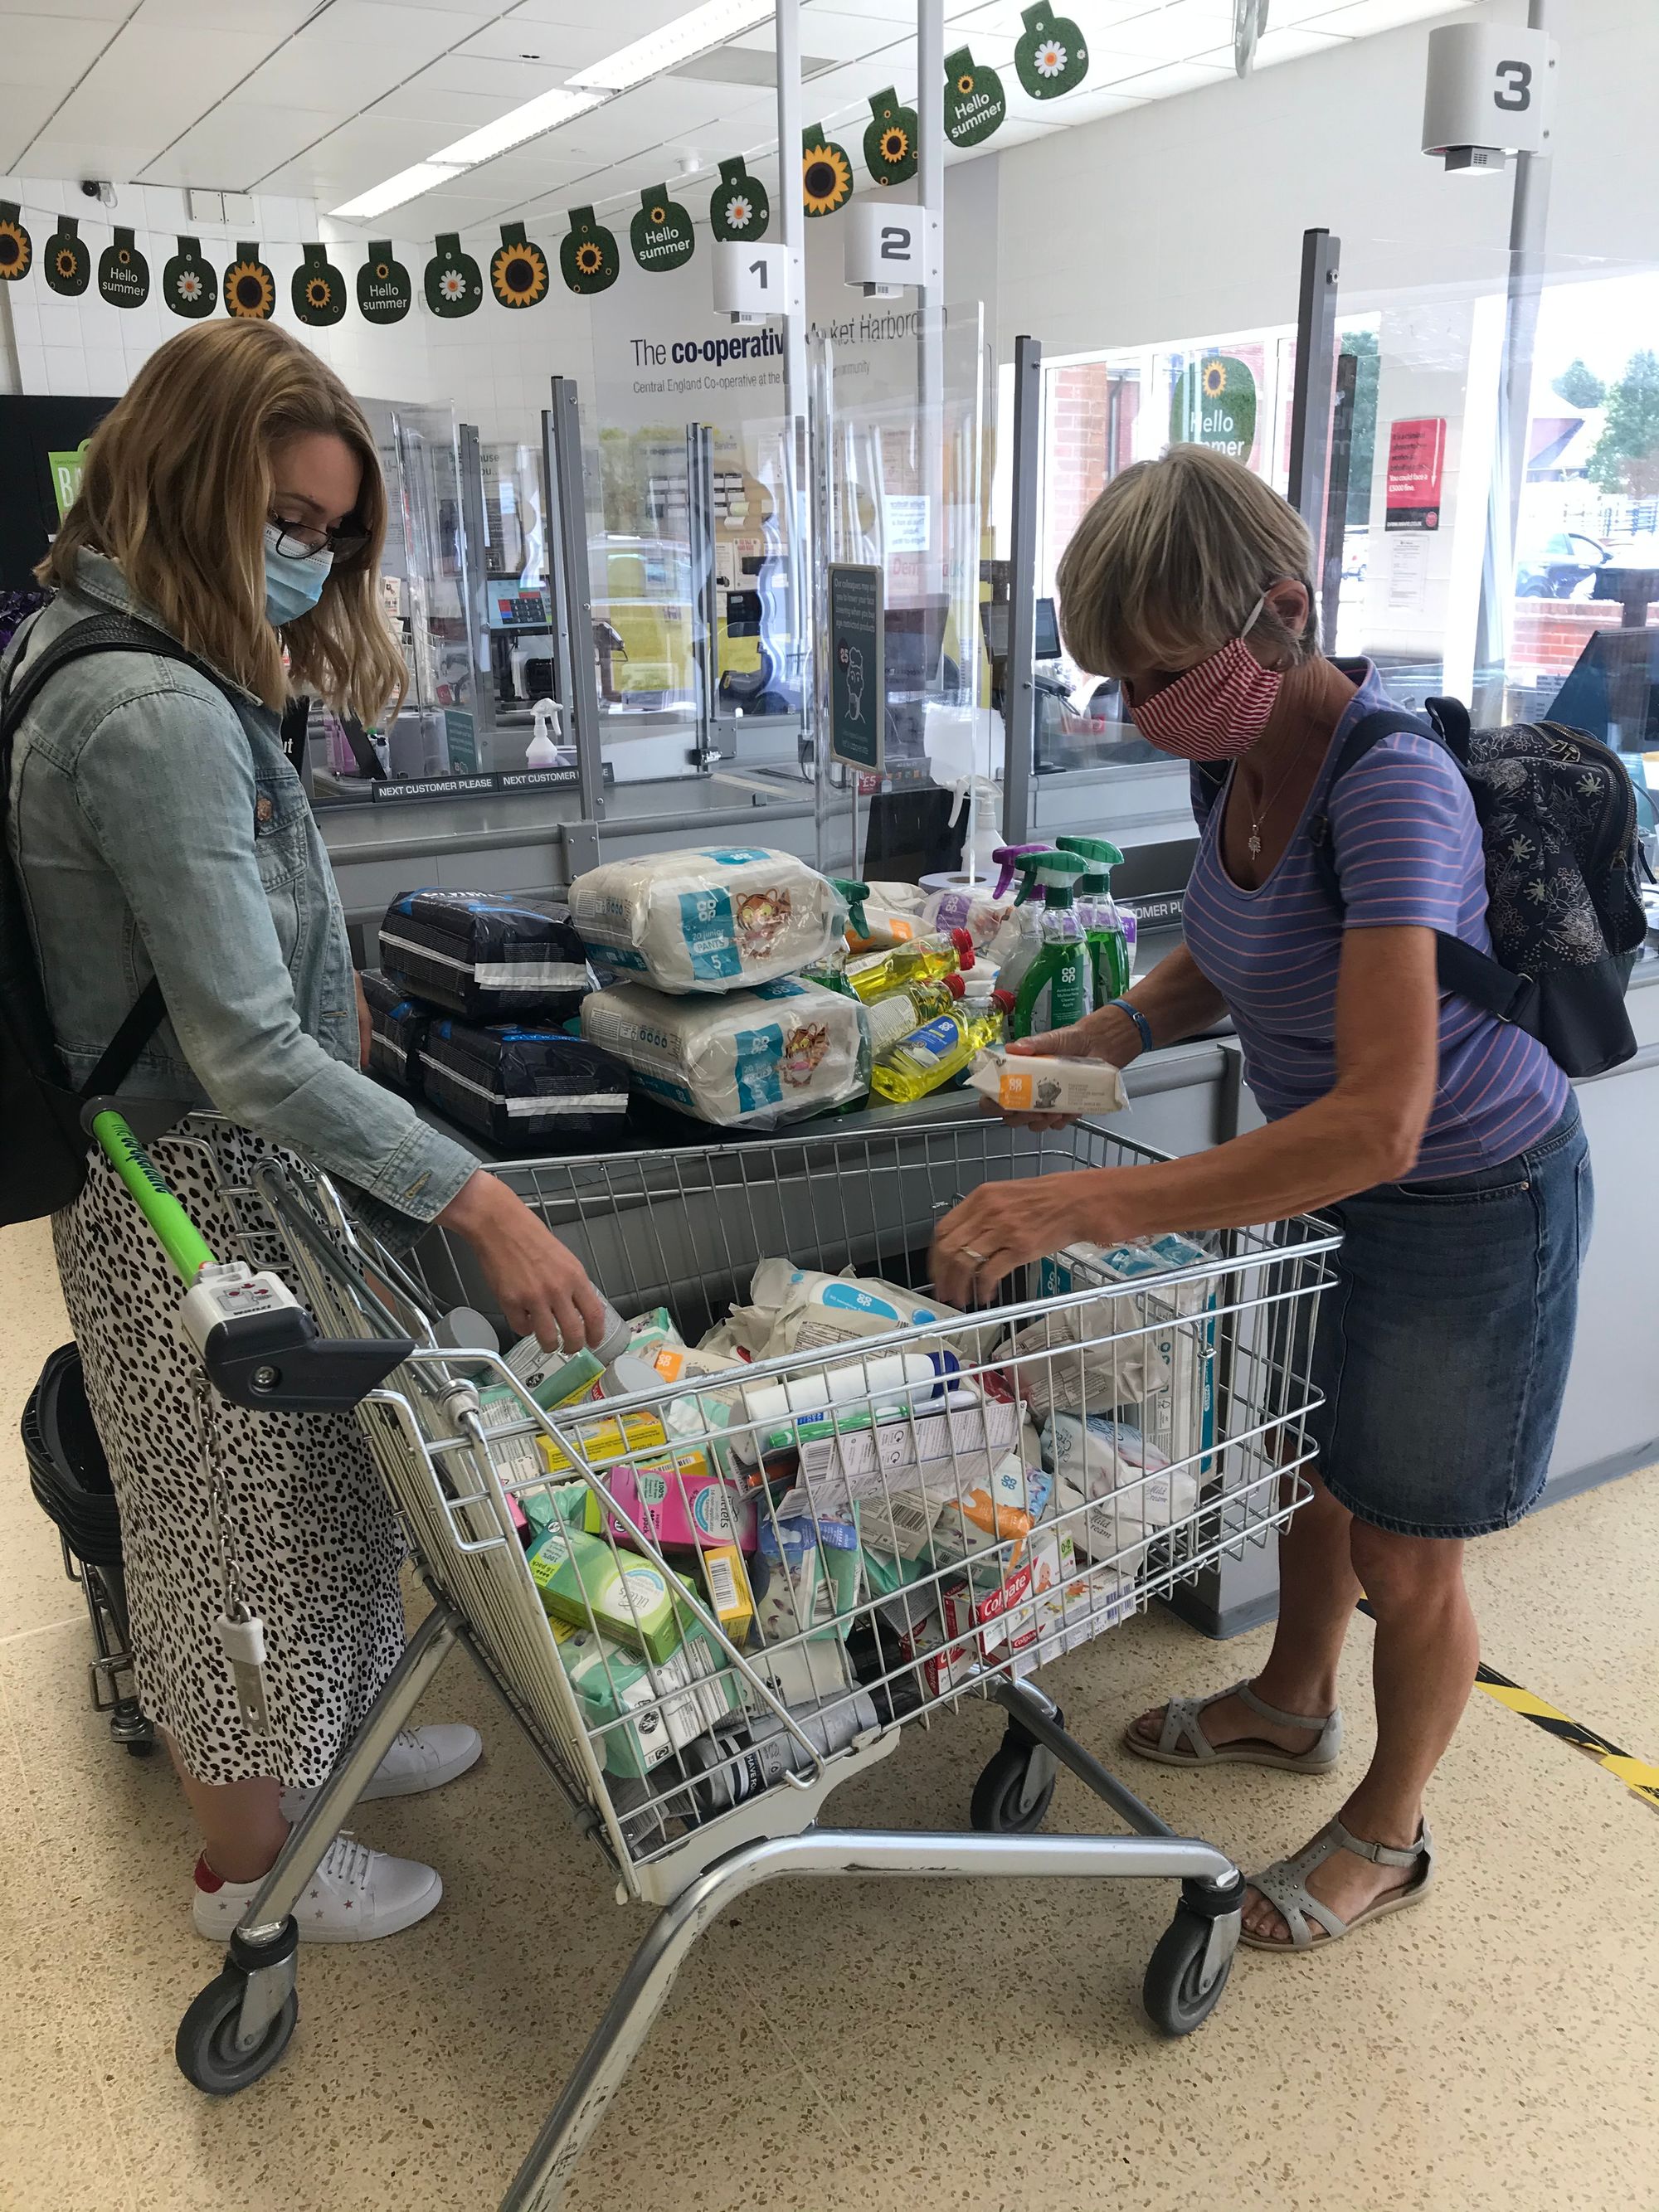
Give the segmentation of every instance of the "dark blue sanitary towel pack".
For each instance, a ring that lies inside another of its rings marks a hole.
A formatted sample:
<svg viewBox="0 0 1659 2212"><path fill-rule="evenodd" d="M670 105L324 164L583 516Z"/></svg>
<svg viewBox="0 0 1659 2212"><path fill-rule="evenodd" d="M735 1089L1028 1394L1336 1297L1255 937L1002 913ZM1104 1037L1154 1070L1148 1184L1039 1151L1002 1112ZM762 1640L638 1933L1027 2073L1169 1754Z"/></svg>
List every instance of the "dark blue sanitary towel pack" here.
<svg viewBox="0 0 1659 2212"><path fill-rule="evenodd" d="M629 1104L629 1071L614 1054L556 1027L505 1024L479 1027L441 1016L431 1019L419 1056L425 1097L453 1121L503 1150L554 1148L568 1152L577 1141L611 1135L622 1126Z"/></svg>
<svg viewBox="0 0 1659 2212"><path fill-rule="evenodd" d="M380 961L389 979L408 993L474 1022L489 1024L513 1015L534 1014L552 1027L577 1013L583 996L594 988L584 948L565 903L550 896L426 888L401 894L390 904L380 929Z"/></svg>
<svg viewBox="0 0 1659 2212"><path fill-rule="evenodd" d="M385 1082L416 1092L421 1087L420 1053L431 1016L431 1009L409 995L400 986L380 971L367 970L360 977L371 1018L368 1072Z"/></svg>

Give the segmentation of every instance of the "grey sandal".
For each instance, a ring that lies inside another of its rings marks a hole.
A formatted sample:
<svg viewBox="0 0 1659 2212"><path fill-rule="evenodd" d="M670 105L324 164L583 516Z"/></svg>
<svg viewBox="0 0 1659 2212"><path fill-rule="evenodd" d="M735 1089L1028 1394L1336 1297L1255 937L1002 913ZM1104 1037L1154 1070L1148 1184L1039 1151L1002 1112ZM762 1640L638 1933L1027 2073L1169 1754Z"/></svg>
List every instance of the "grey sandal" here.
<svg viewBox="0 0 1659 2212"><path fill-rule="evenodd" d="M1137 1734L1132 1725L1121 1738L1125 1747L1142 1758L1168 1765L1188 1768L1220 1763L1241 1763L1315 1775L1328 1773L1336 1764L1342 1737L1340 1708L1325 1716L1298 1716L1267 1705L1246 1680L1206 1698L1170 1699L1166 1707L1163 1726L1156 1745ZM1264 1738L1243 1738L1219 1746L1211 1744L1198 1723L1206 1707L1235 1694L1258 1716L1278 1725L1319 1730L1317 1740L1303 1753L1292 1753ZM1181 1748L1183 1737L1192 1748Z"/></svg>
<svg viewBox="0 0 1659 2212"><path fill-rule="evenodd" d="M1370 1920L1421 1902L1434 1881L1435 1846L1426 1820L1422 1824L1417 1843L1407 1848L1391 1847L1355 1838L1339 1819L1332 1819L1300 1855L1278 1862L1250 1879L1251 1886L1278 1911L1290 1932L1289 1940L1258 1936L1243 1927L1239 1940L1253 1948L1288 1953L1324 1948ZM1340 1849L1383 1867L1419 1869L1413 1878L1400 1887L1387 1891L1347 1923L1306 1889L1306 1877ZM1325 1931L1322 1937L1315 1936L1310 1921Z"/></svg>

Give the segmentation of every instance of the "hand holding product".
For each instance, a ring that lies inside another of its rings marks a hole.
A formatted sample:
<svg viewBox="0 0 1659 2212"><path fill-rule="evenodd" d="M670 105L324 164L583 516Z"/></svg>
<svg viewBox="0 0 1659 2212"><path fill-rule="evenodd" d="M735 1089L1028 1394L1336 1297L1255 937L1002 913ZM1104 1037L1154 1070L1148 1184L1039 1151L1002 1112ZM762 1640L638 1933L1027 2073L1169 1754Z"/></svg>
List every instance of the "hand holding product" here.
<svg viewBox="0 0 1659 2212"><path fill-rule="evenodd" d="M1024 1051L1016 1054L992 1045L978 1053L969 1074L969 1084L989 1098L1006 1115L1066 1117L1124 1111L1128 1103L1119 1069L1104 1060L1073 1058Z"/></svg>
<svg viewBox="0 0 1659 2212"><path fill-rule="evenodd" d="M534 1338L546 1349L575 1352L585 1344L598 1346L608 1334L605 1304L574 1255L548 1231L538 1217L498 1178L482 1169L475 1172L436 1218L439 1225L459 1235L471 1248L508 1327Z"/></svg>

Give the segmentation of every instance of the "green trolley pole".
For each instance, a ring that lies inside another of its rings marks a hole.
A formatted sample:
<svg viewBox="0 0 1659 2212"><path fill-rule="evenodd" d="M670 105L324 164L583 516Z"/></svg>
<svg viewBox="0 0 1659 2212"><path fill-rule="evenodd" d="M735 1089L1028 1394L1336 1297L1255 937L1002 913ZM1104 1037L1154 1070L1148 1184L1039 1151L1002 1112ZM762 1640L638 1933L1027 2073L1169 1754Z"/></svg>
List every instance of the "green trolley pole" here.
<svg viewBox="0 0 1659 2212"><path fill-rule="evenodd" d="M216 1263L215 1256L122 1115L110 1108L97 1114L91 1122L92 1133L115 1167L187 1289L193 1286L204 1267Z"/></svg>

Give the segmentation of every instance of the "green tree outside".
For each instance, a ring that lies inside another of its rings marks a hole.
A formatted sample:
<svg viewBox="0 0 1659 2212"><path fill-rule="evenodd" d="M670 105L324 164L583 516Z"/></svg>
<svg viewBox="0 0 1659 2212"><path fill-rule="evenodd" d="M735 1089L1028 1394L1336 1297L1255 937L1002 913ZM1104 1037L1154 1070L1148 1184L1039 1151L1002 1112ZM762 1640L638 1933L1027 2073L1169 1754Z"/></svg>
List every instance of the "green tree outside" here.
<svg viewBox="0 0 1659 2212"><path fill-rule="evenodd" d="M1552 382L1551 390L1566 404L1579 410L1588 410L1601 406L1605 399L1607 386L1580 357L1576 359Z"/></svg>
<svg viewBox="0 0 1659 2212"><path fill-rule="evenodd" d="M1374 467L1380 370L1380 346L1376 332L1358 330L1343 335L1340 349L1356 357L1357 365L1352 431L1346 526L1364 527L1369 523Z"/></svg>
<svg viewBox="0 0 1659 2212"><path fill-rule="evenodd" d="M1659 495L1659 353L1644 349L1632 355L1624 374L1607 394L1604 427L1588 463L1590 478L1603 490L1639 499Z"/></svg>

